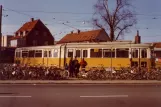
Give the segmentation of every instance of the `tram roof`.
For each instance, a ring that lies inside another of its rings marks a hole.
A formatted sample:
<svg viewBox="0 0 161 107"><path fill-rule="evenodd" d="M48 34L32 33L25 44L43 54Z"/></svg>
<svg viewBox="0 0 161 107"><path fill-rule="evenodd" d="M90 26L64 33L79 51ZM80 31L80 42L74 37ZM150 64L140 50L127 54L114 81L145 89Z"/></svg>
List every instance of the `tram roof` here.
<svg viewBox="0 0 161 107"><path fill-rule="evenodd" d="M56 48L60 49L58 48L63 47L66 45L67 48L111 48L109 47L118 48L116 47L121 48L131 48L129 47L134 48L149 48L153 46L153 44L144 44L146 43L138 44L133 43L135 42L129 41L117 41L113 42L99 42L95 43L97 42L93 43L84 42L78 43L71 43L59 44L48 46L39 46L27 47L17 48L18 50L21 49L27 49L31 50L36 49L52 49Z"/></svg>

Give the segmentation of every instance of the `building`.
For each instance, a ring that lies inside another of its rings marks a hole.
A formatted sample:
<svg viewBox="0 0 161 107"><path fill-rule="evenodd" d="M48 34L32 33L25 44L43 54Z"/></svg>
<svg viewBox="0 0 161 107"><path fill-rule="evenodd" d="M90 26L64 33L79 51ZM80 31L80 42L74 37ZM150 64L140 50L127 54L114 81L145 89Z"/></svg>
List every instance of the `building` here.
<svg viewBox="0 0 161 107"><path fill-rule="evenodd" d="M36 46L51 45L55 44L54 43L54 38L47 27L44 25L40 19L36 20L33 19L35 18L31 18L31 20L23 25L22 27L15 32L15 36L11 38L10 45L11 43L11 47L21 47Z"/></svg>
<svg viewBox="0 0 161 107"><path fill-rule="evenodd" d="M13 63L14 61L14 54L15 48L10 47L10 39L14 36L10 35L4 35L6 36L2 36L1 39L1 49L0 58L0 62L7 63Z"/></svg>
<svg viewBox="0 0 161 107"><path fill-rule="evenodd" d="M79 30L78 29L77 33L70 32L72 33L68 34L65 36L59 41L58 40L58 44L65 43L71 43L86 42L105 42L110 41L110 39L106 32L104 31L106 30L100 29L98 30L94 30L90 31L82 32Z"/></svg>
<svg viewBox="0 0 161 107"><path fill-rule="evenodd" d="M1 39L1 47L10 47L10 39L14 36L10 35L4 35L6 36L2 36Z"/></svg>

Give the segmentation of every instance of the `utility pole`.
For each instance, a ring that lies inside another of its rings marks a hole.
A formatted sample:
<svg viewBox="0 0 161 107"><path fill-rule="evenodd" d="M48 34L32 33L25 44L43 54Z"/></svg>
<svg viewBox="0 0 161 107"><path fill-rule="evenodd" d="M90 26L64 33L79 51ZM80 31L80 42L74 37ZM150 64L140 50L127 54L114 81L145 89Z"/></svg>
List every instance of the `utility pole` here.
<svg viewBox="0 0 161 107"><path fill-rule="evenodd" d="M2 5L0 5L0 63L1 61L1 50L2 46L1 45L2 33Z"/></svg>
<svg viewBox="0 0 161 107"><path fill-rule="evenodd" d="M140 64L141 60L140 62L141 54L140 56L141 51L140 53L140 47L139 50L139 73L141 69L140 65L141 63Z"/></svg>
<svg viewBox="0 0 161 107"><path fill-rule="evenodd" d="M112 62L112 57L113 59L112 55L113 57L112 51L113 53L113 47L111 47L111 70L110 77L112 81L112 71L113 73L112 65L113 67Z"/></svg>

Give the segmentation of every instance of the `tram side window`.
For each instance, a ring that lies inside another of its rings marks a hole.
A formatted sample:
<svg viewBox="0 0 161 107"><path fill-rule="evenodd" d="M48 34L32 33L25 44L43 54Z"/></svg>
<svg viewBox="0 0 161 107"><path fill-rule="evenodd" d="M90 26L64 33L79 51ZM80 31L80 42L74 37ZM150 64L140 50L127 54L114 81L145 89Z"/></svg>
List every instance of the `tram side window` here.
<svg viewBox="0 0 161 107"><path fill-rule="evenodd" d="M36 51L35 52L35 57L42 57L42 50L38 50Z"/></svg>
<svg viewBox="0 0 161 107"><path fill-rule="evenodd" d="M83 58L87 58L88 54L88 51L87 50L83 50Z"/></svg>
<svg viewBox="0 0 161 107"><path fill-rule="evenodd" d="M34 57L35 51L34 50L30 50L29 53L29 57Z"/></svg>
<svg viewBox="0 0 161 107"><path fill-rule="evenodd" d="M133 49L132 52L132 57L134 58L138 58L138 49Z"/></svg>
<svg viewBox="0 0 161 107"><path fill-rule="evenodd" d="M141 67L147 67L147 62L141 62Z"/></svg>
<svg viewBox="0 0 161 107"><path fill-rule="evenodd" d="M47 55L48 51L44 51L44 57L45 57L49 56Z"/></svg>
<svg viewBox="0 0 161 107"><path fill-rule="evenodd" d="M16 52L16 57L19 58L20 56L20 52Z"/></svg>
<svg viewBox="0 0 161 107"><path fill-rule="evenodd" d="M58 50L54 50L53 57L58 57Z"/></svg>
<svg viewBox="0 0 161 107"><path fill-rule="evenodd" d="M49 52L49 57L53 57L52 56L51 50L47 52Z"/></svg>
<svg viewBox="0 0 161 107"><path fill-rule="evenodd" d="M22 57L28 57L28 51L22 51Z"/></svg>
<svg viewBox="0 0 161 107"><path fill-rule="evenodd" d="M76 50L76 57L81 57L81 51L80 50Z"/></svg>
<svg viewBox="0 0 161 107"><path fill-rule="evenodd" d="M144 48L141 52L142 58L147 58L147 50L145 49Z"/></svg>
<svg viewBox="0 0 161 107"><path fill-rule="evenodd" d="M116 57L119 58L128 58L129 56L129 49L117 49L116 52Z"/></svg>
<svg viewBox="0 0 161 107"><path fill-rule="evenodd" d="M90 57L94 57L98 58L102 57L102 49L91 49L90 53Z"/></svg>
<svg viewBox="0 0 161 107"><path fill-rule="evenodd" d="M114 58L115 56L115 50L107 49L103 49L103 57L108 58L112 58L110 57Z"/></svg>
<svg viewBox="0 0 161 107"><path fill-rule="evenodd" d="M73 49L69 49L68 52L68 57L73 57Z"/></svg>
<svg viewBox="0 0 161 107"><path fill-rule="evenodd" d="M133 61L131 66L134 67L138 67L138 62L134 61Z"/></svg>

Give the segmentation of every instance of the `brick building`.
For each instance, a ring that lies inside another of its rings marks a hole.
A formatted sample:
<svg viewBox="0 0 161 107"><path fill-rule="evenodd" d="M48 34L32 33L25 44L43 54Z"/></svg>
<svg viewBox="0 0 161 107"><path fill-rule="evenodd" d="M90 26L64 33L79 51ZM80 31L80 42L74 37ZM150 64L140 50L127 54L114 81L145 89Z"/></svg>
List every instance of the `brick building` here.
<svg viewBox="0 0 161 107"><path fill-rule="evenodd" d="M31 18L31 21L28 22L24 24L21 28L17 30L14 37L12 37L10 41L11 47L21 47L36 46L51 45L55 44L54 43L54 38L47 27L44 25L40 19L36 20L33 19L35 18Z"/></svg>

